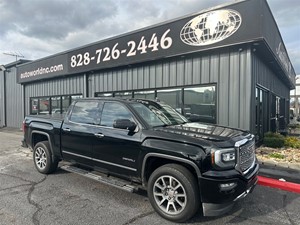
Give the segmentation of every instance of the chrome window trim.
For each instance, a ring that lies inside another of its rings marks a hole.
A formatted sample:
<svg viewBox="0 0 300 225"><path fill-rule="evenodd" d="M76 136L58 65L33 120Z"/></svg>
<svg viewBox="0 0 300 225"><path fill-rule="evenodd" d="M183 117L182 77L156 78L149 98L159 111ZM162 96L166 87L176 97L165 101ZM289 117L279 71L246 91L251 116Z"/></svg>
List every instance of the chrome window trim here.
<svg viewBox="0 0 300 225"><path fill-rule="evenodd" d="M124 131L129 131L126 129L122 129L111 127L91 124L82 123L74 122L70 120L67 122L70 123L82 126L87 126L101 128L105 128L117 130ZM133 132L138 133L139 129L140 131L139 124L140 123L136 123L137 127L137 128L138 129Z"/></svg>

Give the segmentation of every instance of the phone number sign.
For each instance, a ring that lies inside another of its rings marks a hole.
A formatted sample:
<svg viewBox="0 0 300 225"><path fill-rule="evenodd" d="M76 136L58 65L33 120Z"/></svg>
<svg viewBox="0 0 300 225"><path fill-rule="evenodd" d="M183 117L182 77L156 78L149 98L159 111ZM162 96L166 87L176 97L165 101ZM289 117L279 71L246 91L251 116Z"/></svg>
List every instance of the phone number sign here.
<svg viewBox="0 0 300 225"><path fill-rule="evenodd" d="M164 57L170 54L171 50L175 45L174 36L179 36L170 28L166 27L165 29L153 29L117 38L113 40L109 40L80 49L73 51L68 54L68 68L69 72L81 72L89 70L94 70L131 64Z"/></svg>

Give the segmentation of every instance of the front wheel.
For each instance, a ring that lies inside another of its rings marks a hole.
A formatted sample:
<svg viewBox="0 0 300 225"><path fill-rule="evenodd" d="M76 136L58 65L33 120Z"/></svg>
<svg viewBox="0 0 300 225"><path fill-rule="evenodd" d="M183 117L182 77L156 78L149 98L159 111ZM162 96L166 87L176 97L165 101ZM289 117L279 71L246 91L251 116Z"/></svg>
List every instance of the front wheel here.
<svg viewBox="0 0 300 225"><path fill-rule="evenodd" d="M57 169L58 163L57 159L53 162L52 160L49 142L48 141L44 141L36 144L33 151L33 156L34 164L37 170L41 173L45 174L49 174L53 172Z"/></svg>
<svg viewBox="0 0 300 225"><path fill-rule="evenodd" d="M190 171L184 167L180 165L176 164L167 164L156 169L151 175L148 182L148 195L150 202L152 206L156 211L159 214L164 218L176 222L183 222L191 218L195 214L199 207L199 196L197 183L194 177Z"/></svg>

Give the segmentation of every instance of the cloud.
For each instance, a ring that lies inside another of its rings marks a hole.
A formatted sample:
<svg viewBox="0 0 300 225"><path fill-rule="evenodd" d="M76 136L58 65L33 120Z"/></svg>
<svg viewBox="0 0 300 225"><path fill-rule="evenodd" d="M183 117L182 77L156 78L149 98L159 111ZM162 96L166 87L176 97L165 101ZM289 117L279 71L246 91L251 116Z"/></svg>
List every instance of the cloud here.
<svg viewBox="0 0 300 225"><path fill-rule="evenodd" d="M112 12L116 12L117 7L114 1L102 0L98 2L90 0L80 1L82 0L68 0L60 1L62 0L42 1L38 0L24 1L17 1L5 0L0 3L1 18L0 22L1 34L5 36L9 31L13 30L29 37L34 37L46 40L65 38L69 33L74 31L83 30L93 25L96 21L105 19L113 16Z"/></svg>

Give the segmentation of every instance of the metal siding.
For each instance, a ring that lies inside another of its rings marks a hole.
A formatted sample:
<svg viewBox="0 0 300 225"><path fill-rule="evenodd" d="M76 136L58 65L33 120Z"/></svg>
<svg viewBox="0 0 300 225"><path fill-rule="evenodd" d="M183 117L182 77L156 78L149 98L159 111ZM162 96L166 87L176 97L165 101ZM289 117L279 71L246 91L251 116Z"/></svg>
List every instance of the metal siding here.
<svg viewBox="0 0 300 225"><path fill-rule="evenodd" d="M162 63L157 63L159 64L156 64L155 68L156 74L155 72L156 78L156 86L157 88L162 87L163 87L163 68Z"/></svg>
<svg viewBox="0 0 300 225"><path fill-rule="evenodd" d="M138 77L137 68L132 68L132 82L133 84L132 89L138 89Z"/></svg>
<svg viewBox="0 0 300 225"><path fill-rule="evenodd" d="M147 64L144 68L143 75L143 82L144 80L143 84L143 88L145 89L150 88L150 70L148 65Z"/></svg>
<svg viewBox="0 0 300 225"><path fill-rule="evenodd" d="M0 127L6 126L5 125L5 116L4 99L5 95L4 94L4 72L2 71L0 71Z"/></svg>
<svg viewBox="0 0 300 225"><path fill-rule="evenodd" d="M187 59L184 61L185 65L184 71L185 81L185 85L192 85L193 83L193 69L192 65L193 61L192 59Z"/></svg>
<svg viewBox="0 0 300 225"><path fill-rule="evenodd" d="M184 68L185 65L183 60L181 57L181 59L177 61L176 65L177 69L176 68L177 72L177 79L176 86L183 86L185 82L184 83L185 79Z"/></svg>
<svg viewBox="0 0 300 225"><path fill-rule="evenodd" d="M210 63L209 56L203 56L201 59L201 82L202 84L209 83L210 73Z"/></svg>
<svg viewBox="0 0 300 225"><path fill-rule="evenodd" d="M218 77L220 70L219 72L220 67L219 63L220 59L219 54L215 55L212 55L210 58L210 78L209 83L217 83L218 79Z"/></svg>
<svg viewBox="0 0 300 225"><path fill-rule="evenodd" d="M252 103L251 102L251 97L254 92L253 91L251 77L252 79L251 72L251 50L248 50L242 54L240 54L240 74L241 74L239 82L240 97L239 100L239 128L244 129L250 130L251 129L250 125L251 119L250 119L252 115L255 115L255 112L252 112L256 109L251 107Z"/></svg>
<svg viewBox="0 0 300 225"><path fill-rule="evenodd" d="M24 117L23 112L23 99L22 88L20 84L17 84L16 77L16 69L14 68L10 68L6 73L6 99L7 97L6 104L6 116L7 122L6 126L8 127L21 128L23 117Z"/></svg>
<svg viewBox="0 0 300 225"><path fill-rule="evenodd" d="M229 57L229 53L223 53L221 54L220 55L220 70L218 86L217 93L218 91L218 105L217 103L218 108L217 119L217 123L224 125L229 125L229 95L230 83L229 85L230 76Z"/></svg>
<svg viewBox="0 0 300 225"><path fill-rule="evenodd" d="M281 81L277 75L262 61L257 55L253 54L253 62L252 66L254 73L256 84L262 85L264 87L268 89L275 94L280 97L285 97L283 98L289 99L289 88L285 83Z"/></svg>
<svg viewBox="0 0 300 225"><path fill-rule="evenodd" d="M128 90L128 86L127 82L128 78L127 70L123 70L121 71L121 75L122 89L124 90Z"/></svg>
<svg viewBox="0 0 300 225"><path fill-rule="evenodd" d="M133 88L133 84L132 86L133 82L132 70L133 69L129 68L127 70L128 78L128 82L127 80L128 86L128 90L134 89Z"/></svg>
<svg viewBox="0 0 300 225"><path fill-rule="evenodd" d="M192 60L192 68L193 74L192 78L193 76L193 82L191 83L195 84L199 84L201 83L200 79L201 81L201 72L200 68L201 62L201 58L195 58L193 59Z"/></svg>
<svg viewBox="0 0 300 225"><path fill-rule="evenodd" d="M229 70L230 72L229 77L230 87L228 88L229 94L229 112L228 110L229 122L230 126L237 127L239 127L239 97L240 99L242 93L240 92L239 85L240 74L239 71L239 52L235 52L230 54L230 66Z"/></svg>
<svg viewBox="0 0 300 225"><path fill-rule="evenodd" d="M149 79L150 77L149 84L149 88L154 88L156 87L156 83L155 70L155 65L150 65L149 68Z"/></svg>
<svg viewBox="0 0 300 225"><path fill-rule="evenodd" d="M162 84L164 87L168 85L169 83L170 73L170 69L169 62L164 62L163 65L163 75Z"/></svg>
<svg viewBox="0 0 300 225"><path fill-rule="evenodd" d="M111 79L109 79L113 82L110 84L109 84L112 88L112 90L118 90L117 87L117 83L116 70L111 70L113 71L109 72L109 76L111 76Z"/></svg>
<svg viewBox="0 0 300 225"><path fill-rule="evenodd" d="M114 90L113 87L113 76L112 71L108 71L106 75L107 75L107 91L111 91Z"/></svg>
<svg viewBox="0 0 300 225"><path fill-rule="evenodd" d="M169 85L167 86L176 86L177 71L176 68L177 70L176 65L176 61L174 60L173 59L170 63L170 72Z"/></svg>
<svg viewBox="0 0 300 225"><path fill-rule="evenodd" d="M102 75L104 80L102 81L104 81L103 84L103 89L99 89L99 91L107 92L108 90L108 73L106 72L103 74Z"/></svg>
<svg viewBox="0 0 300 225"><path fill-rule="evenodd" d="M137 72L138 76L138 78L137 82L138 82L137 86L140 87L144 88L144 67L139 67Z"/></svg>

